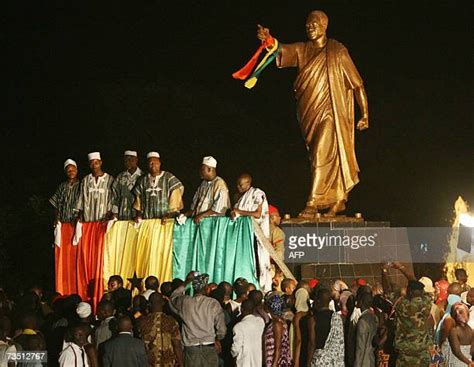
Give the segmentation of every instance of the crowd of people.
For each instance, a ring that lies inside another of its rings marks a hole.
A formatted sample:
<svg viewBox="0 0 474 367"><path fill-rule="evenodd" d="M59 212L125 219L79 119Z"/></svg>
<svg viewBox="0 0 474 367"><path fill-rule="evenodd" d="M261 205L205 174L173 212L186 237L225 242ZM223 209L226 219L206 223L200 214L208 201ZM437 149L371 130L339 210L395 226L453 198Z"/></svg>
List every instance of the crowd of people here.
<svg viewBox="0 0 474 367"><path fill-rule="evenodd" d="M124 288L121 276L112 276L95 315L90 304L75 295L63 296L57 293L44 293L39 286L15 297L4 290L0 290L0 366L22 366L6 359L7 354L19 351L48 351L48 366L131 366L239 366L244 367L305 366L473 366L474 338L474 289L469 289L467 273L458 268L453 284L442 278L434 283L427 276L417 280L400 262L381 265L381 284L367 284L364 279L356 279L350 286L340 279L327 283L315 279L298 281L288 278L273 283L273 289L265 294L242 277L233 282L209 283L207 274L190 272L186 278L162 283L153 275L144 281L145 286L132 298L132 292ZM400 287L390 283L387 274L391 268L406 276L407 287Z"/></svg>

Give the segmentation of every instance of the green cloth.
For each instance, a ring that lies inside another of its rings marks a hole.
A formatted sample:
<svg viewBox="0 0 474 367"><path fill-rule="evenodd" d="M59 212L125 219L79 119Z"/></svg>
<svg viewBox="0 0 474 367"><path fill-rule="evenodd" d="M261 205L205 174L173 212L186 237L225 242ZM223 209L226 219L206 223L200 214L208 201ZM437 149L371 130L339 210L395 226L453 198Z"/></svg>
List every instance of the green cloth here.
<svg viewBox="0 0 474 367"><path fill-rule="evenodd" d="M175 225L173 237L173 278L179 278L183 280L191 270L209 274L209 282L217 282L226 281L232 284L236 278L243 277L258 287L258 282L255 276L256 263L254 252L254 240L253 225L250 217L239 217L233 222L229 217L215 217L204 218L198 226L189 218L184 225Z"/></svg>

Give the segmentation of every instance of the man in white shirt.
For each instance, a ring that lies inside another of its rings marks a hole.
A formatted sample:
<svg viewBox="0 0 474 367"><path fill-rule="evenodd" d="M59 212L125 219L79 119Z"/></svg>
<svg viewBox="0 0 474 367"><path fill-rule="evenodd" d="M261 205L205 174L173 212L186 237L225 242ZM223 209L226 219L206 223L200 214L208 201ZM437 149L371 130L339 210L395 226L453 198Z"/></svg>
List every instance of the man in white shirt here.
<svg viewBox="0 0 474 367"><path fill-rule="evenodd" d="M252 300L248 299L242 302L241 307L242 320L235 325L233 331L233 342L231 350L232 356L236 358L236 367L262 367L262 337L265 325L262 318L253 314L255 310L255 305Z"/></svg>
<svg viewBox="0 0 474 367"><path fill-rule="evenodd" d="M69 367L73 366L82 367L89 367L88 359L86 353L84 349L84 345L88 344L87 337L88 333L87 330L88 326L85 324L80 324L72 329L72 342L68 342L63 350L60 355L59 360L59 367Z"/></svg>

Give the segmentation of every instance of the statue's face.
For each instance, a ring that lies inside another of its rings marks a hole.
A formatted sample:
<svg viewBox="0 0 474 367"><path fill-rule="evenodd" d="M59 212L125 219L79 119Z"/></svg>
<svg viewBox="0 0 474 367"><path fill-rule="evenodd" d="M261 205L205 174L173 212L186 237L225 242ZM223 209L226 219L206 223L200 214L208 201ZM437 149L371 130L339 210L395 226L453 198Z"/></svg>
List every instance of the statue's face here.
<svg viewBox="0 0 474 367"><path fill-rule="evenodd" d="M315 16L310 15L307 20L306 23L306 33L309 40L315 40L325 35L326 30L325 29L322 25L318 23L318 18Z"/></svg>

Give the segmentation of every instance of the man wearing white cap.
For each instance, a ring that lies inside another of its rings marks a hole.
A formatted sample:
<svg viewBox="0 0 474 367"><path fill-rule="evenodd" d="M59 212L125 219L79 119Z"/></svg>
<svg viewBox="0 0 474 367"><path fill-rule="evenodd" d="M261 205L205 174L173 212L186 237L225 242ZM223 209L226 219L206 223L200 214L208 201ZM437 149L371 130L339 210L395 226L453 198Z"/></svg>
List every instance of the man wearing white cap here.
<svg viewBox="0 0 474 367"><path fill-rule="evenodd" d="M203 218L211 216L223 216L230 207L230 201L228 188L224 180L218 176L216 171L217 161L213 156L207 156L203 158L200 171L200 175L203 180L194 195L190 210L187 214L187 216L194 216L195 223L198 224Z"/></svg>
<svg viewBox="0 0 474 367"><path fill-rule="evenodd" d="M143 174L142 170L138 167L138 156L136 151L128 150L124 152L124 161L125 171L121 172L115 179L112 185L112 215L120 220L130 220L134 218L136 214L133 208L134 196L131 191L135 185L139 177Z"/></svg>
<svg viewBox="0 0 474 367"><path fill-rule="evenodd" d="M180 180L171 173L166 171L161 170L161 159L158 152L149 152L147 155L148 174L139 178L133 190L135 198L134 209L137 210L137 219L154 219L173 216L178 213L183 208L182 195L184 191L184 187Z"/></svg>
<svg viewBox="0 0 474 367"><path fill-rule="evenodd" d="M80 213L81 219L85 222L103 221L107 220L112 208L112 193L111 188L114 178L102 170L102 163L101 156L99 152L88 153L89 166L91 170L90 174L83 178L81 185L81 194L77 205L77 209Z"/></svg>
<svg viewBox="0 0 474 367"><path fill-rule="evenodd" d="M76 161L68 158L64 163L64 170L66 174L67 180L61 183L49 201L55 210L55 268L56 278L55 276L56 291L64 295L76 293L76 273L71 269L75 269L76 258L77 254L76 247L72 245L72 241L74 234L74 228L77 217L77 213L75 210L80 194L80 187L79 180L77 176L78 172Z"/></svg>

